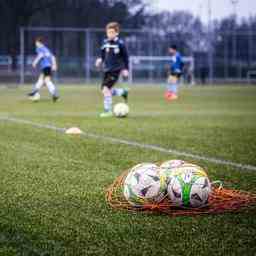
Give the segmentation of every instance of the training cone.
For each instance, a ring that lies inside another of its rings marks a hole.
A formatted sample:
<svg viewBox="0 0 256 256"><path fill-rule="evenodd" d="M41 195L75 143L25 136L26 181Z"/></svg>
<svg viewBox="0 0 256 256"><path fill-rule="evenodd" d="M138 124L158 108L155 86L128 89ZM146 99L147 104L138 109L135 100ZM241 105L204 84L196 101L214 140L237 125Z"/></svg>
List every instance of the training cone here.
<svg viewBox="0 0 256 256"><path fill-rule="evenodd" d="M75 127L73 127L68 129L67 129L65 133L68 134L76 134L74 135L78 134L82 134L82 132L79 128Z"/></svg>

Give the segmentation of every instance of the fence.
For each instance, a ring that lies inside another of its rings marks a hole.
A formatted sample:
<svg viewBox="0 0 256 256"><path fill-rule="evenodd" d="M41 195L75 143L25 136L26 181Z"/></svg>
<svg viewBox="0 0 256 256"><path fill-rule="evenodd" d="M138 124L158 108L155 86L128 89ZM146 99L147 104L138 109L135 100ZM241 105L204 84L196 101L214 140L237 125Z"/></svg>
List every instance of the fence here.
<svg viewBox="0 0 256 256"><path fill-rule="evenodd" d="M215 83L232 83L237 82L252 83L256 81L256 33L251 31L227 31L224 33L217 33L209 37L207 33L197 36L192 32L189 34L180 32L167 35L148 30L122 30L121 36L125 41L131 56L139 56L150 57L168 56L168 46L172 43L176 43L180 48L183 55L193 58L194 70L194 78L197 83L207 83L212 80ZM92 83L98 80L101 76L94 65L95 60L99 53L100 46L105 35L105 31L102 29L89 28L85 29L71 28L26 27L20 29L20 52L15 61L18 69L8 73L8 78L15 76L21 84L33 82L38 73L32 69L31 62L35 54L34 43L34 38L40 35L46 38L47 44L57 56L59 63L59 69L56 77L60 82L73 83ZM144 65L145 69L150 66L151 71L139 72L134 71L133 82L151 83L165 81L165 73L157 72L159 76L155 76L156 72L152 72L152 65ZM12 81L6 78L7 72L0 72L0 80ZM138 70L142 68L140 65L134 65ZM140 74L137 80L136 74ZM208 53L210 49L212 54ZM162 66L160 62L157 65Z"/></svg>
<svg viewBox="0 0 256 256"><path fill-rule="evenodd" d="M60 64L60 68L57 74L57 78L62 82L71 82L92 83L100 77L99 71L96 69L94 64L96 59L100 54L100 47L105 35L105 31L102 29L87 29L65 28L22 28L20 34L21 41L20 82L22 83L31 81L34 76L34 72L31 68L30 61L34 53L34 48L33 43L36 36L41 35L47 38L47 44L53 51L56 55ZM126 44L130 55L137 56L166 56L169 43L169 39L160 40L154 34L148 31L136 30L128 30L126 29L122 31L121 37L124 38ZM144 82L151 81L152 83L152 77L144 77Z"/></svg>
<svg viewBox="0 0 256 256"><path fill-rule="evenodd" d="M166 80L166 75L169 69L170 65L170 57L166 56L130 56L129 62L130 70L129 80L130 84L136 83L140 82L145 83L145 76L148 82L153 83L161 83ZM188 84L193 85L195 84L194 75L194 57L187 57L183 56L184 67L183 71L182 82Z"/></svg>

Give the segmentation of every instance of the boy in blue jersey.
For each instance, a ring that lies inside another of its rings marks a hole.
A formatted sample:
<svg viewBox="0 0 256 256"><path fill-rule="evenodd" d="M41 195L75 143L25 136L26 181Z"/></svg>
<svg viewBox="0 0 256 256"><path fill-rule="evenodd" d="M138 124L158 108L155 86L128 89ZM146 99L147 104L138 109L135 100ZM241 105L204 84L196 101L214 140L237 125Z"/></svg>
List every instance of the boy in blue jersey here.
<svg viewBox="0 0 256 256"><path fill-rule="evenodd" d="M169 49L169 52L171 56L170 71L169 69L168 83L167 90L165 94L165 96L166 100L170 101L173 100L178 99L178 85L182 74L182 70L184 65L181 54L177 51L177 46L175 45L171 45Z"/></svg>
<svg viewBox="0 0 256 256"><path fill-rule="evenodd" d="M55 56L54 56L48 48L44 45L43 40L41 37L37 37L35 41L36 49L37 56L36 57L32 64L33 68L36 68L38 64L41 71L41 73L38 79L38 80L34 86L32 92L28 94L29 97L33 97L36 93L38 93L41 88L44 84L46 85L49 91L52 96L53 102L56 102L59 98L58 93L56 89L56 87L52 81L51 77L52 75L52 71L56 71L57 69L57 64Z"/></svg>
<svg viewBox="0 0 256 256"><path fill-rule="evenodd" d="M101 57L96 60L96 67L100 68L102 64L104 73L103 81L101 87L104 99L104 112L99 117L109 117L113 116L112 109L112 96L122 96L127 102L128 96L128 90L123 88L112 88L118 80L120 75L127 78L129 74L129 59L126 47L123 41L118 37L120 30L119 24L115 22L110 22L106 27L107 40L105 39L101 48Z"/></svg>

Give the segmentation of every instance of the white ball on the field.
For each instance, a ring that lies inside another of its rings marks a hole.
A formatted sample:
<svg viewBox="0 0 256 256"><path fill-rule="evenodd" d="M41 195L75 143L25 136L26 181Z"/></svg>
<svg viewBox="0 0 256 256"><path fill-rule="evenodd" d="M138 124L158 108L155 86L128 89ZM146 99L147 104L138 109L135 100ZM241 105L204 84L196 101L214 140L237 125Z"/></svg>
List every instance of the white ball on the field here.
<svg viewBox="0 0 256 256"><path fill-rule="evenodd" d="M176 160L170 160L166 161L163 163L162 163L160 167L164 169L171 169L176 168L181 166L186 162L182 160L178 160L174 159Z"/></svg>
<svg viewBox="0 0 256 256"><path fill-rule="evenodd" d="M207 175L203 169L199 167L199 168L195 165L182 166L176 169L173 174L171 178L167 187L168 195L172 203L177 206L190 207L201 207L207 204L209 196L211 192L211 184Z"/></svg>
<svg viewBox="0 0 256 256"><path fill-rule="evenodd" d="M178 160L174 159L176 160L170 160L166 161L160 165L160 174L164 176L166 180L167 184L169 181L170 177L171 177L173 172L175 169L176 168L180 167L186 163L186 162L182 160Z"/></svg>
<svg viewBox="0 0 256 256"><path fill-rule="evenodd" d="M113 111L115 116L118 117L126 117L128 115L129 111L129 106L127 104L123 103L119 103L114 106L114 110Z"/></svg>
<svg viewBox="0 0 256 256"><path fill-rule="evenodd" d="M124 195L128 202L132 205L137 207L141 207L145 204L152 204L157 203L163 200L166 194L166 185L165 180L160 177L159 172L159 167L154 164L148 163L144 163L136 166L132 168L125 180L124 185Z"/></svg>
<svg viewBox="0 0 256 256"><path fill-rule="evenodd" d="M40 95L38 92L32 96L29 97L30 100L35 102L40 100Z"/></svg>

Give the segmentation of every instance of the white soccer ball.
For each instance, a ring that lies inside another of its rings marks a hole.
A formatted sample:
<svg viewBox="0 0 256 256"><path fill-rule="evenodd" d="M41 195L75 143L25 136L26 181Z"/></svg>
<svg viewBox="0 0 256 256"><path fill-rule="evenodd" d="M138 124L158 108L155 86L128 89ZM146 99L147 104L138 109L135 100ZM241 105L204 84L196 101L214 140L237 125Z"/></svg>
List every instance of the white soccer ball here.
<svg viewBox="0 0 256 256"><path fill-rule="evenodd" d="M181 166L179 167L174 169L174 173L181 172L186 172L190 171L191 172L195 175L200 175L208 177L208 176L205 170L200 166L192 163L186 162Z"/></svg>
<svg viewBox="0 0 256 256"><path fill-rule="evenodd" d="M128 115L129 111L129 106L127 104L123 103L119 103L114 106L114 110L113 111L115 116L118 117L126 117Z"/></svg>
<svg viewBox="0 0 256 256"><path fill-rule="evenodd" d="M164 179L160 177L159 171L160 171L159 167L154 164L150 163L144 163L137 165L133 168L132 168L125 180L124 185L124 195L128 202L133 206L140 207L146 204L152 204L161 202L165 198L166 194L166 184Z"/></svg>
<svg viewBox="0 0 256 256"><path fill-rule="evenodd" d="M177 206L184 207L201 207L206 205L208 201L211 191L211 184L209 178L205 172L200 166L199 168L195 166L191 165L191 166L176 168L168 185L167 184L167 189L168 195L172 203Z"/></svg>
<svg viewBox="0 0 256 256"><path fill-rule="evenodd" d="M40 100L40 95L38 92L36 93L32 96L29 97L30 100L35 102Z"/></svg>
<svg viewBox="0 0 256 256"><path fill-rule="evenodd" d="M164 169L171 169L179 167L186 163L186 162L182 160L178 160L174 159L176 160L170 160L166 161L163 163L162 163L160 167Z"/></svg>
<svg viewBox="0 0 256 256"><path fill-rule="evenodd" d="M182 160L178 160L174 159L176 160L170 160L166 161L160 165L160 174L164 176L166 180L167 184L169 181L169 180L171 177L173 173L174 169L180 167L186 163L186 162Z"/></svg>

